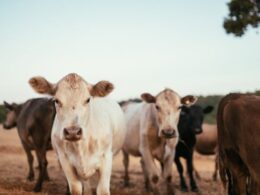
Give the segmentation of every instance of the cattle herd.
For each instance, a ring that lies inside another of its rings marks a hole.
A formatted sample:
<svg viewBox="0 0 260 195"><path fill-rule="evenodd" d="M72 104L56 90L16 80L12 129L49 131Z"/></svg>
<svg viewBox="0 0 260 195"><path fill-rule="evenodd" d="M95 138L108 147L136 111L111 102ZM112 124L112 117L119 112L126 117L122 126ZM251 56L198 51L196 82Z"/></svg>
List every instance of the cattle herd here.
<svg viewBox="0 0 260 195"><path fill-rule="evenodd" d="M67 181L67 194L78 195L92 193L94 188L97 195L109 195L113 157L121 151L123 155L124 175L124 186L128 188L131 175L128 170L129 166L129 155L140 158L145 189L156 195L161 194L159 180L165 184L167 194L175 194L172 166L175 162L180 179L180 189L184 192L190 191L201 193L196 181L200 177L193 163L193 154L195 149L199 154L207 155L216 154L216 169L213 175L213 179L217 179L217 169L226 192L230 195L260 195L260 97L246 94L229 94L220 101L217 116L217 128L213 131L207 131L202 128L204 116L214 109L211 105L204 108L196 104L197 98L191 94L183 97L171 89L167 88L154 95L147 93L140 94L141 99L129 100L118 103L106 97L114 88L113 84L107 81L101 81L93 85L87 82L77 74L71 72L56 83L52 83L41 77L34 77L29 80L29 84L37 93L46 94L52 97L31 99L21 104L3 102L8 112L3 125L5 129L17 128L20 139L28 160L29 170L27 180L34 180L33 160L32 149L36 153L39 169L39 174L33 191L37 192L41 191L43 182L49 179L47 168L48 162L46 156L47 150L53 149L57 156L58 161ZM186 168L189 178L189 185L186 184L181 157L186 160Z"/></svg>

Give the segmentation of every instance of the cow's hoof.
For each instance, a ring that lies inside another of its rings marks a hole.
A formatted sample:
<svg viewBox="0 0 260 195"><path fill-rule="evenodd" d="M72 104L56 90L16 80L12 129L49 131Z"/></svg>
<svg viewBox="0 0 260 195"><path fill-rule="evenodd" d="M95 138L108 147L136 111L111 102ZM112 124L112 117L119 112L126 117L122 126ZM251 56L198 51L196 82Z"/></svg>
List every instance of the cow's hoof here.
<svg viewBox="0 0 260 195"><path fill-rule="evenodd" d="M191 191L194 192L199 192L199 190L197 186L195 186L191 188Z"/></svg>
<svg viewBox="0 0 260 195"><path fill-rule="evenodd" d="M35 192L40 192L41 191L41 187L37 185L36 185L33 190Z"/></svg>
<svg viewBox="0 0 260 195"><path fill-rule="evenodd" d="M159 180L159 176L155 175L153 175L151 181L155 184L157 184Z"/></svg>
<svg viewBox="0 0 260 195"><path fill-rule="evenodd" d="M182 186L181 189L182 192L188 192L188 188L186 186Z"/></svg>
<svg viewBox="0 0 260 195"><path fill-rule="evenodd" d="M47 176L43 179L46 181L51 181L50 177L48 176Z"/></svg>
<svg viewBox="0 0 260 195"><path fill-rule="evenodd" d="M125 182L124 185L125 189L126 188L130 187L129 182Z"/></svg>
<svg viewBox="0 0 260 195"><path fill-rule="evenodd" d="M28 181L33 181L34 179L34 175L29 175L27 178Z"/></svg>
<svg viewBox="0 0 260 195"><path fill-rule="evenodd" d="M160 193L158 189L156 188L157 189L153 189L153 195L160 195Z"/></svg>

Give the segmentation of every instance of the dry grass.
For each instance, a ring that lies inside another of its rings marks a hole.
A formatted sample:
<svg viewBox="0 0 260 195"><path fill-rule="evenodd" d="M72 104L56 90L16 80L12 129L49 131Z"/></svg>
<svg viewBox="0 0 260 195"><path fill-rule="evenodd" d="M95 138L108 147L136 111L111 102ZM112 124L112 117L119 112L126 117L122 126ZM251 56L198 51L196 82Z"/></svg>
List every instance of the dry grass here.
<svg viewBox="0 0 260 195"><path fill-rule="evenodd" d="M10 194L15 195L33 195L32 190L36 181L31 182L27 181L26 178L28 171L28 166L25 153L24 152L17 134L17 130L13 129L9 131L3 130L1 126L0 129L0 195ZM130 158L130 179L131 185L128 189L123 187L123 173L122 156L118 155L114 160L113 167L113 172L111 182L111 195L146 195L150 194L144 191L143 176L140 168L139 159L135 158ZM195 155L195 165L202 177L202 181L197 181L201 190L200 194L211 195L219 195L224 194L220 181L215 182L211 179L214 166L214 156L208 157ZM66 181L62 172L59 167L56 157L53 151L49 151L47 157L49 162L48 171L51 178L51 181L44 183L42 193L37 193L37 195L54 195L65 194L66 188ZM175 176L173 182L176 187L176 195L181 194L192 195L196 193L181 193L179 190L179 180L174 164L174 172ZM33 165L37 166L36 157ZM35 169L36 176L39 170ZM188 185L188 178L187 183Z"/></svg>

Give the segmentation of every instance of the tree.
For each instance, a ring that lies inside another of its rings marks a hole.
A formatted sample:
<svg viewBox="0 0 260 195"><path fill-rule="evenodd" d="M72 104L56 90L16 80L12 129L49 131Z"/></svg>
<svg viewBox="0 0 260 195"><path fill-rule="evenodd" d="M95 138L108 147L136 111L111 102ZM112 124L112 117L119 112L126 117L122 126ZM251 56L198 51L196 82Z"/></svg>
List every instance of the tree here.
<svg viewBox="0 0 260 195"><path fill-rule="evenodd" d="M236 36L240 36L244 35L245 31L247 30L248 26L252 26L253 28L257 28L260 22L260 0L232 0L227 4L229 8L229 15L224 20L223 26L225 29L227 33L231 33L235 35Z"/></svg>

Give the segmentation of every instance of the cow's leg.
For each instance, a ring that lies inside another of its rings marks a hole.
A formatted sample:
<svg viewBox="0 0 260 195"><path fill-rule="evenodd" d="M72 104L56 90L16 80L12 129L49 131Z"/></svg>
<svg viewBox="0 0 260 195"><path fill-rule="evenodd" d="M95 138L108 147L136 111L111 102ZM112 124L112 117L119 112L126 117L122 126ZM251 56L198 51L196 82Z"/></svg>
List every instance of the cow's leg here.
<svg viewBox="0 0 260 195"><path fill-rule="evenodd" d="M154 194L156 195L160 194L159 191L158 185L159 183L159 172L156 166L150 150L149 145L148 139L146 135L144 134L142 135L141 136L141 143L140 150L142 157L142 158L144 162L144 167L146 170L148 174L149 181L150 183Z"/></svg>
<svg viewBox="0 0 260 195"><path fill-rule="evenodd" d="M180 161L179 157L175 157L175 161L177 168L180 178L180 181L181 191L186 192L188 191L188 188L185 181L183 174L183 167Z"/></svg>
<svg viewBox="0 0 260 195"><path fill-rule="evenodd" d="M68 188L66 194L66 195L70 195L68 194L75 195L82 195L83 189L82 183L81 182L78 178L73 167L70 164L68 160L62 152L59 152L59 150L57 150L60 164L65 175L68 183L69 190L68 192Z"/></svg>
<svg viewBox="0 0 260 195"><path fill-rule="evenodd" d="M198 188L195 180L193 176L193 154L191 153L186 160L188 173L189 174L190 182L191 190L194 192L198 192Z"/></svg>
<svg viewBox="0 0 260 195"><path fill-rule="evenodd" d="M172 183L172 177L173 179L172 170L173 158L174 154L171 152L169 152L169 155L165 156L164 158L163 167L163 171L162 169L163 176L165 180L167 188L167 195L173 195L175 194L174 189L174 187Z"/></svg>
<svg viewBox="0 0 260 195"><path fill-rule="evenodd" d="M246 166L243 162L239 155L234 151L232 150L228 150L230 151L226 151L228 159L227 157L227 160L229 165L228 167L230 172L232 184L232 193L238 195L242 195L246 194L247 188L246 183L247 185L247 178L249 175L248 170Z"/></svg>
<svg viewBox="0 0 260 195"><path fill-rule="evenodd" d="M97 188L97 195L110 195L110 182L112 167L112 160L113 156L112 151L107 151L104 155L103 159L101 161L101 165L99 170L100 176Z"/></svg>
<svg viewBox="0 0 260 195"><path fill-rule="evenodd" d="M33 161L33 156L30 149L26 144L27 143L22 142L23 147L26 153L29 167L29 172L27 178L29 181L32 181L34 178Z"/></svg>
<svg viewBox="0 0 260 195"><path fill-rule="evenodd" d="M213 180L216 181L217 181L218 169L219 169L218 164L217 156L216 155L215 162L215 169L213 175Z"/></svg>
<svg viewBox="0 0 260 195"><path fill-rule="evenodd" d="M193 168L195 176L198 180L201 180L201 177L197 169L195 167L193 162Z"/></svg>
<svg viewBox="0 0 260 195"><path fill-rule="evenodd" d="M46 150L44 147L41 149L36 148L36 153L39 165L39 174L37 182L34 188L34 191L37 192L41 191L43 181L45 180L46 176L47 165L48 163L46 157Z"/></svg>
<svg viewBox="0 0 260 195"><path fill-rule="evenodd" d="M146 169L145 168L144 162L142 158L141 157L140 161L143 172L144 179L145 183L145 190L150 191L152 190L151 187L149 180L149 177Z"/></svg>
<svg viewBox="0 0 260 195"><path fill-rule="evenodd" d="M129 161L129 154L127 153L123 150L122 149L123 155L123 162L125 171L124 182L124 186L127 187L129 186L129 173L128 175L129 171L128 173Z"/></svg>

